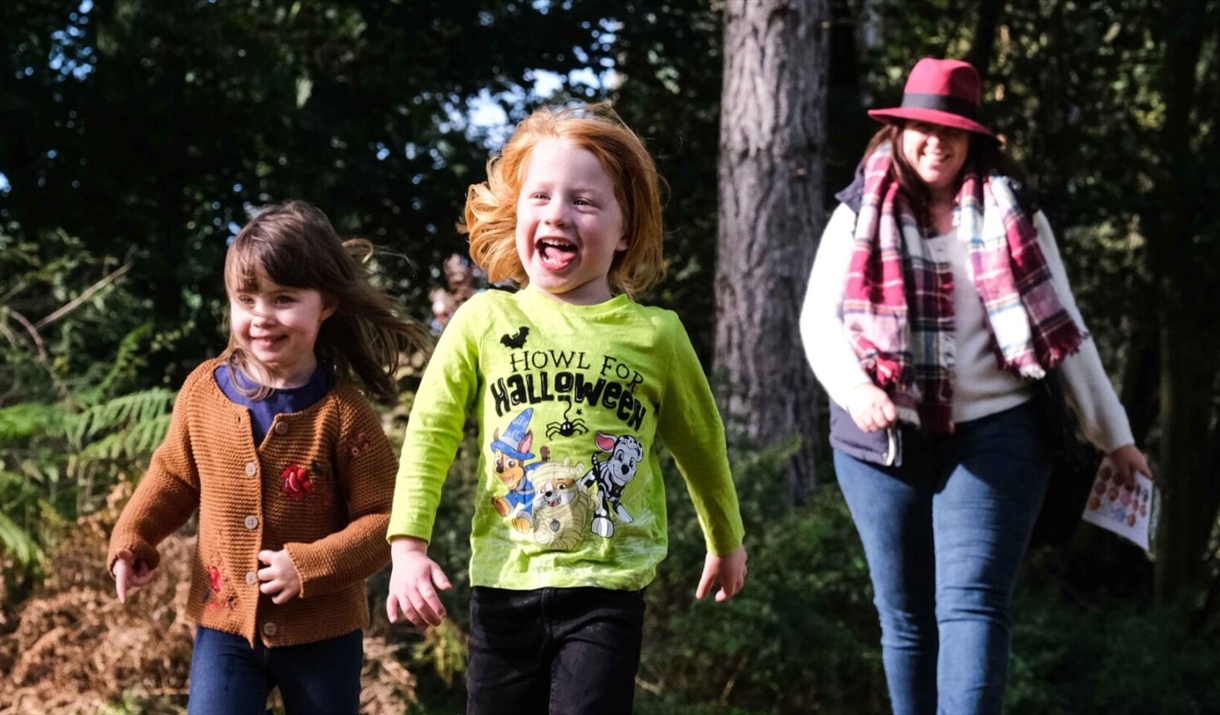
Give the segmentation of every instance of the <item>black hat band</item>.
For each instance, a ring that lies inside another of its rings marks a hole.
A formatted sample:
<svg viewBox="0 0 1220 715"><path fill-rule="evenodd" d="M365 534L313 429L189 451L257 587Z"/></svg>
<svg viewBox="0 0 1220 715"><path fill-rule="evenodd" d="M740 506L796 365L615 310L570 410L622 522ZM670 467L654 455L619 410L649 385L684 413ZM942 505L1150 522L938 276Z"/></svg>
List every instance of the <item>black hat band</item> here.
<svg viewBox="0 0 1220 715"><path fill-rule="evenodd" d="M966 100L951 96L925 93L908 93L903 95L902 108L917 108L941 111L973 120L976 119L977 109L976 105Z"/></svg>

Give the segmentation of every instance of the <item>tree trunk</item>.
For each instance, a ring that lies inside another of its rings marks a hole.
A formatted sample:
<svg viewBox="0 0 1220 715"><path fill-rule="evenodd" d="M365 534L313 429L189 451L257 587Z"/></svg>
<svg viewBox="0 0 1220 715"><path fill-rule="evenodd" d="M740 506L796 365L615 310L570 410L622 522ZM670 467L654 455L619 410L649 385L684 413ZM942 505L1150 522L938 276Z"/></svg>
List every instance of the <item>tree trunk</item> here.
<svg viewBox="0 0 1220 715"><path fill-rule="evenodd" d="M989 84L990 66L994 51L996 30L1001 10L1001 0L981 0L977 5L977 16L971 48L966 59L976 68L985 87Z"/></svg>
<svg viewBox="0 0 1220 715"><path fill-rule="evenodd" d="M802 446L788 467L789 488L798 501L815 482L815 440L821 396L805 359L798 328L799 311L823 223L823 179L828 6L826 0L731 0L726 7L723 87L720 131L716 367L728 380L728 412L759 445L799 437Z"/></svg>
<svg viewBox="0 0 1220 715"><path fill-rule="evenodd" d="M1194 243L1202 228L1190 203L1200 170L1215 170L1194 160L1190 143L1195 131L1191 118L1197 103L1197 67L1201 55L1205 22L1201 7L1189 0L1168 4L1163 17L1165 122L1160 133L1163 160L1156 187L1157 204L1144 216L1150 222L1149 261L1162 296L1160 330L1161 449L1160 480L1163 496L1158 535L1155 584L1158 600L1173 601L1201 582L1204 549L1215 517L1214 505L1209 508L1211 487L1207 482L1207 443L1212 415L1212 388L1216 378L1214 328L1208 328L1207 312L1197 308L1213 300L1196 275Z"/></svg>
<svg viewBox="0 0 1220 715"><path fill-rule="evenodd" d="M1126 360L1121 380L1121 402L1125 407L1136 444L1145 444L1150 431L1158 416L1160 377L1158 338L1159 334L1158 321L1153 313L1132 322L1132 333L1127 341Z"/></svg>

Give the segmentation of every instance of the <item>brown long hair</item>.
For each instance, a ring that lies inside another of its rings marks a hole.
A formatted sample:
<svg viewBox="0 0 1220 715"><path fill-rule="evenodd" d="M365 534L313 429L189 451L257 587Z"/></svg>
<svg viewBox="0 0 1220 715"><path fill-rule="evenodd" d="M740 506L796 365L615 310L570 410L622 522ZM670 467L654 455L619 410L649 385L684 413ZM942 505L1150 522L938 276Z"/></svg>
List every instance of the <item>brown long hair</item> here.
<svg viewBox="0 0 1220 715"><path fill-rule="evenodd" d="M865 164L880 145L888 141L892 145L891 161L895 169L895 176L921 228L926 229L930 224L930 193L926 184L905 158L901 149L901 136L905 122L899 118L888 122L872 136L862 157ZM1029 182L1028 173L1017 161L1007 154L1002 141L974 132L969 132L969 151L965 166L973 164L980 175L987 175L994 169L1004 176L1011 177L1025 184ZM960 175L956 181L960 187Z"/></svg>
<svg viewBox="0 0 1220 715"><path fill-rule="evenodd" d="M227 251L224 273L227 292L257 291L263 276L282 286L316 290L335 306L335 312L322 323L314 348L318 361L333 366L338 377L358 380L367 392L380 401L391 405L399 392L395 377L401 351L430 350L431 339L424 325L402 314L399 304L370 283L369 275L352 253L353 249L370 253L373 245L364 239L341 240L324 212L304 201L296 200L264 207L237 235ZM267 371L239 346L231 333L227 353L230 369L237 367L263 385ZM265 386L249 395L256 400L264 398L272 391Z"/></svg>
<svg viewBox="0 0 1220 715"><path fill-rule="evenodd" d="M568 108L540 108L519 124L503 149L487 163L487 181L469 186L462 229L469 234L470 256L494 283L510 278L525 287L529 279L516 251L517 202L533 148L544 138L567 140L595 156L610 179L623 214L623 225L628 248L616 254L607 278L612 294L638 295L661 280L665 273L660 195L662 181L653 160L640 139L605 102Z"/></svg>

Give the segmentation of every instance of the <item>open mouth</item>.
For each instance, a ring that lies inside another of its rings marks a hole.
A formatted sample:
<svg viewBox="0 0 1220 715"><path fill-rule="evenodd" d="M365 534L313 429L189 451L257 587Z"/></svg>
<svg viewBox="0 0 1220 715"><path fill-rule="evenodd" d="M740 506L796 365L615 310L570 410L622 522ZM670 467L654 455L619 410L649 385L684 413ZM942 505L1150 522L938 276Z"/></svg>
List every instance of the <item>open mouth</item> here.
<svg viewBox="0 0 1220 715"><path fill-rule="evenodd" d="M538 241L537 246L540 256L544 265L551 270L561 270L573 262L576 257L577 249L575 244L567 240L554 238L546 238Z"/></svg>

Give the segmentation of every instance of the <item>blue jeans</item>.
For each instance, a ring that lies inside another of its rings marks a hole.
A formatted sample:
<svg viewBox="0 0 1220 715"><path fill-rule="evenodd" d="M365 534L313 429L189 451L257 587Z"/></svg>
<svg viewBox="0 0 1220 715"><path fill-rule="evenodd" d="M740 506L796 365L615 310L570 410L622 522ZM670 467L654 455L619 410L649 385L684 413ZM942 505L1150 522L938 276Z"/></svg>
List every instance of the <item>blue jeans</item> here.
<svg viewBox="0 0 1220 715"><path fill-rule="evenodd" d="M288 715L358 715L361 688L360 675L363 660L362 631L357 630L345 635L309 644L268 648L260 642L252 649L244 637L198 626L196 633L189 684L188 715L265 715L268 693L278 685Z"/></svg>
<svg viewBox="0 0 1220 715"><path fill-rule="evenodd" d="M1009 616L1018 571L1045 491L1050 466L1036 409L1026 403L996 414L959 424L952 435L931 438L913 433L904 436L903 467L887 467L866 463L838 452L834 454L837 477L862 541L869 566L882 633L883 661L894 715L983 715L1002 712L1010 647Z"/></svg>
<svg viewBox="0 0 1220 715"><path fill-rule="evenodd" d="M587 713L631 715L635 683L641 653L644 604L642 591L619 591L596 588L549 588L521 591L475 587L471 598L470 659L467 676L468 714L505 715L540 713L553 715Z"/></svg>

